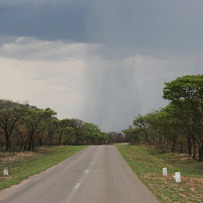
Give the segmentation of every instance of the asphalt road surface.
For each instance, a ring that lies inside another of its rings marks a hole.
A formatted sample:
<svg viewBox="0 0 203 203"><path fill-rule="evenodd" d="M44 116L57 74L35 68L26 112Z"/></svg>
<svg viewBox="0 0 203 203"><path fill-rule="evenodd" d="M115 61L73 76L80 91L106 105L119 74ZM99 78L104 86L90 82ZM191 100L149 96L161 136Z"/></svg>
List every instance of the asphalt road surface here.
<svg viewBox="0 0 203 203"><path fill-rule="evenodd" d="M58 165L51 168L37 175L33 176L19 184L0 192L0 203L155 203L159 202L152 194L139 180L132 170L123 159L115 146L90 146L75 154Z"/></svg>

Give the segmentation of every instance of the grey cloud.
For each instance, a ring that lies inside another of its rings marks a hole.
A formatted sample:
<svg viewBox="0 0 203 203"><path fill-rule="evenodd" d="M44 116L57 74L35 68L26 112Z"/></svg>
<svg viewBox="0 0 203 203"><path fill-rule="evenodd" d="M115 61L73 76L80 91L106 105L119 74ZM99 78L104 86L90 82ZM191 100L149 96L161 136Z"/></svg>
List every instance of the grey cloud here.
<svg viewBox="0 0 203 203"><path fill-rule="evenodd" d="M5 5L6 6L0 5L0 25L1 29L0 34L2 36L20 36L34 37L39 39L52 40L61 40L81 42L87 40L86 25L86 11L84 8L83 4L81 4L76 1L68 4L59 4L55 5L49 4L45 4L35 7L25 4L19 4L11 6Z"/></svg>
<svg viewBox="0 0 203 203"><path fill-rule="evenodd" d="M197 52L202 51L203 43L202 37L203 33L203 15L202 10L203 2L199 0L195 1L185 0L174 1L176 0L168 1L159 0L149 1L122 1L116 2L118 1L107 1L100 3L96 2L92 3L92 7L90 15L92 14L89 23L89 30L90 38L94 41L100 41L110 47L117 47L121 49L125 49L125 52L152 53L159 53L163 51L167 54L177 54L181 52L188 52L195 51Z"/></svg>
<svg viewBox="0 0 203 203"><path fill-rule="evenodd" d="M203 2L200 0L190 1L192 0L173 0L169 1L157 0L129 0L125 1L119 0L109 0L99 1L88 0L84 1L80 0L73 1L57 0L53 1L43 0L32 1L18 0L9 0L0 4L0 25L1 29L0 36L26 36L49 40L61 40L75 42L85 42L105 44L111 52L116 48L119 55L135 52L150 53L157 53L164 52L167 54L178 54L182 52L202 51L203 43L202 37L203 33L203 15L202 10Z"/></svg>
<svg viewBox="0 0 203 203"><path fill-rule="evenodd" d="M0 46L0 54L2 57L13 58L21 60L40 61L55 61L78 60L86 60L93 55L99 50L99 46L95 45L96 44L78 43L66 43L62 41L48 41L38 40L34 38L26 37L21 37L19 38L12 39L8 39L1 45Z"/></svg>
<svg viewBox="0 0 203 203"><path fill-rule="evenodd" d="M44 5L53 5L51 6L60 5L65 5L70 4L74 2L76 2L76 1L81 3L83 1L81 0L51 0L53 1L47 0L34 0L36 1L30 0L7 0L5 1L1 1L0 4L2 6L11 6L22 5L26 5L28 7L38 7Z"/></svg>

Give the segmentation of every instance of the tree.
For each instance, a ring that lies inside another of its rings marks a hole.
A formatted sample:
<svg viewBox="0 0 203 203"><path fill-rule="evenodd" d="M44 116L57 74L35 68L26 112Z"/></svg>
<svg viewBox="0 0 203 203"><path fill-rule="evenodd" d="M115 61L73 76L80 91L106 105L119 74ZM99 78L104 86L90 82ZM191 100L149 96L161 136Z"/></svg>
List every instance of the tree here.
<svg viewBox="0 0 203 203"><path fill-rule="evenodd" d="M22 116L23 116L25 111L24 109L20 107L15 107L17 108L10 108L0 109L0 126L2 130L1 131L1 135L2 133L5 138L6 142L6 151L8 151L9 150L11 146L11 142L10 140L13 133L16 127L17 123Z"/></svg>
<svg viewBox="0 0 203 203"><path fill-rule="evenodd" d="M54 139L54 137L57 133L59 126L59 120L57 118L53 117L51 117L47 122L47 124L46 128L47 126L46 134L47 132L48 143L50 146L53 145Z"/></svg>
<svg viewBox="0 0 203 203"><path fill-rule="evenodd" d="M126 131L127 135L128 135L132 134L131 138L134 138L134 142L141 143L143 143L156 146L161 152L164 152L169 150L172 151L183 151L183 141L180 136L179 129L177 126L176 122L173 117L169 112L167 107L166 107L159 110L149 113L145 115L144 116L140 115L135 118L133 122L135 129L131 128Z"/></svg>
<svg viewBox="0 0 203 203"><path fill-rule="evenodd" d="M187 129L189 128L191 133L190 135L193 140L197 143L198 147L199 157L199 161L203 161L203 75L186 75L188 76L179 77L174 80L170 82L166 83L163 92L163 98L171 101L171 102L182 115L182 117L188 118L187 119Z"/></svg>
<svg viewBox="0 0 203 203"><path fill-rule="evenodd" d="M125 134L112 131L113 132L110 132L106 133L107 136L109 140L109 143L114 143L125 142Z"/></svg>
<svg viewBox="0 0 203 203"><path fill-rule="evenodd" d="M83 144L106 144L108 142L108 138L106 134L102 132L101 131L98 126L92 123L84 123L83 128L83 135L85 136L83 136L85 143Z"/></svg>
<svg viewBox="0 0 203 203"><path fill-rule="evenodd" d="M27 139L25 143L24 149L30 151L30 150L34 150L35 145L34 141L36 136L41 132L44 127L45 122L57 113L48 108L44 110L33 108L29 108L31 109L27 109L25 117L23 119L26 131L27 131Z"/></svg>
<svg viewBox="0 0 203 203"><path fill-rule="evenodd" d="M140 144L140 136L142 133L142 131L139 127L135 128L129 127L129 128L122 131L125 135L125 141L129 142L131 144Z"/></svg>
<svg viewBox="0 0 203 203"><path fill-rule="evenodd" d="M84 144L84 138L85 134L84 133L84 122L82 120L78 119L70 119L70 122L69 127L70 127L74 128L75 132L73 137L72 138L72 144Z"/></svg>
<svg viewBox="0 0 203 203"><path fill-rule="evenodd" d="M133 124L135 127L140 129L142 133L142 136L140 137L143 141L144 142L147 144L149 141L149 123L147 121L147 117L149 117L149 114L145 115L146 116L139 115L134 119ZM141 135L140 132L139 135ZM139 140L140 142L140 139Z"/></svg>
<svg viewBox="0 0 203 203"><path fill-rule="evenodd" d="M75 134L75 129L72 127L66 127L64 130L63 138L61 139L63 139L63 143L66 144L71 144L71 140L72 138Z"/></svg>
<svg viewBox="0 0 203 203"><path fill-rule="evenodd" d="M165 111L169 113L167 114L170 114L172 118L172 122L174 123L174 127L177 132L178 136L179 134L179 139L177 140L181 141L182 139L182 143L187 143L188 153L190 157L192 154L192 148L193 150L193 159L195 159L196 153L196 144L194 140L193 138L192 140L193 132L193 128L190 121L191 119L187 114L185 111L187 111L187 106L182 110L175 105L171 102L170 104L165 107Z"/></svg>
<svg viewBox="0 0 203 203"><path fill-rule="evenodd" d="M85 142L84 144L97 144L98 138L97 133L100 133L101 132L97 125L91 123L85 122L87 123L84 123L83 127L83 131Z"/></svg>
<svg viewBox="0 0 203 203"><path fill-rule="evenodd" d="M57 120L56 123L58 127L57 126L57 131L58 143L59 145L63 142L61 141L66 142L67 140L66 136L68 136L67 133L71 130L67 130L68 127L70 127L71 120L69 119L64 119L60 120Z"/></svg>

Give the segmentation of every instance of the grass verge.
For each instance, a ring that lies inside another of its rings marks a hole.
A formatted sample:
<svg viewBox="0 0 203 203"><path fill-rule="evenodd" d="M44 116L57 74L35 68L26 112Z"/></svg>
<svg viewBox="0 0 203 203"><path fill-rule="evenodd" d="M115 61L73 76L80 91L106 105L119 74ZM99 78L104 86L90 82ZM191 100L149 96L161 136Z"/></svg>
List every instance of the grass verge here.
<svg viewBox="0 0 203 203"><path fill-rule="evenodd" d="M202 194L203 186L203 163L193 160L184 154L169 153L165 154L159 154L145 146L129 145L117 145L120 152L124 158L134 171L140 179L154 194L162 203L175 202L193 202L191 203L198 202L196 203L203 202L203 192ZM181 172L181 183L176 183L173 178L174 172ZM167 167L168 171L168 176L162 177L162 168Z"/></svg>
<svg viewBox="0 0 203 203"><path fill-rule="evenodd" d="M18 183L32 175L37 174L59 163L65 159L69 157L78 151L86 147L87 146L61 146L59 147L46 147L40 148L35 152L20 152L13 155L7 154L5 153L1 154L0 161L0 190L11 186ZM9 169L9 175L4 177L3 172L3 168L6 167Z"/></svg>

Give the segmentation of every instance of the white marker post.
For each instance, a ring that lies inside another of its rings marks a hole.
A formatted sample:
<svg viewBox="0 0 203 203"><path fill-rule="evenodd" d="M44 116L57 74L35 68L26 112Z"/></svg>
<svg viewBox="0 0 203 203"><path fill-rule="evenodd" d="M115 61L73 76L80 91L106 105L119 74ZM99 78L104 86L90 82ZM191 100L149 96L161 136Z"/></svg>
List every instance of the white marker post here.
<svg viewBox="0 0 203 203"><path fill-rule="evenodd" d="M4 168L3 171L3 175L9 175L8 168Z"/></svg>
<svg viewBox="0 0 203 203"><path fill-rule="evenodd" d="M163 176L167 176L168 175L167 172L167 168L162 168L162 170Z"/></svg>
<svg viewBox="0 0 203 203"><path fill-rule="evenodd" d="M177 183L181 182L181 177L180 172L175 172L175 180Z"/></svg>

